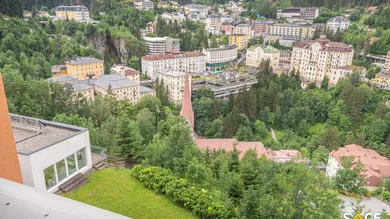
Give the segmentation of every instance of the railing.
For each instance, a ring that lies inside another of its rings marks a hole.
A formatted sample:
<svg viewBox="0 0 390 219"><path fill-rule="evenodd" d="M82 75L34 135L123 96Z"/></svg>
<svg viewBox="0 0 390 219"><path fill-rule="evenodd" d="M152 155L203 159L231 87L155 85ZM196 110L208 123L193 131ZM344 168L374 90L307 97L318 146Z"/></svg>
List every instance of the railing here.
<svg viewBox="0 0 390 219"><path fill-rule="evenodd" d="M107 158L107 153L106 155L107 150L106 148L98 146L91 145L91 152L93 153L102 155L105 158Z"/></svg>

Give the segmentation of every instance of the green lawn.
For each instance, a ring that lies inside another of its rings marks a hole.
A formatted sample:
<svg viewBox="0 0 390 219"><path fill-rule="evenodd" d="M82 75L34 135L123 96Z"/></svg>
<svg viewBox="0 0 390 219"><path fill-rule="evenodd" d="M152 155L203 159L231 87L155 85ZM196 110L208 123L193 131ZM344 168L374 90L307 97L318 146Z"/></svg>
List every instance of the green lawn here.
<svg viewBox="0 0 390 219"><path fill-rule="evenodd" d="M117 170L111 169L103 169L105 170L95 172L89 175L90 182L85 185L75 192L71 194L64 194L63 196L79 201L136 219L145 219L192 218L198 218L183 208L176 205L164 196L155 194L153 191L146 188L138 181L134 178L130 176L130 169L121 169Z"/></svg>

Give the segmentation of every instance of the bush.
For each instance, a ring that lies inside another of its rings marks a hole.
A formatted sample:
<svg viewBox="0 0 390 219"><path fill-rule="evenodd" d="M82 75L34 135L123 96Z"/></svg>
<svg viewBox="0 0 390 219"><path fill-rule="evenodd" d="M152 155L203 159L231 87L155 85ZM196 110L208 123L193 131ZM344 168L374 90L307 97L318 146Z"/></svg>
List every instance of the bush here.
<svg viewBox="0 0 390 219"><path fill-rule="evenodd" d="M371 192L367 189L365 189L364 192L364 196L368 198L372 197L371 196Z"/></svg>
<svg viewBox="0 0 390 219"><path fill-rule="evenodd" d="M153 190L157 193L161 193L165 195L176 203L181 205L190 210L195 214L202 218L232 218L236 217L236 213L235 209L228 198L224 198L218 191L209 191L200 187L200 186L189 182L185 179L175 176L171 170L153 166L154 167L143 167L140 165L134 165L131 175L141 181L144 186Z"/></svg>

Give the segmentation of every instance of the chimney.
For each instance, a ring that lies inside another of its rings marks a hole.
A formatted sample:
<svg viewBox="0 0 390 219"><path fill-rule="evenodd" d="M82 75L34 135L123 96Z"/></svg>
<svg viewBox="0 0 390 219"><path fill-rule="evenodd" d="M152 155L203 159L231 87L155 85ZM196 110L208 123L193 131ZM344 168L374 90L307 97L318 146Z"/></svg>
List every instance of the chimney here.
<svg viewBox="0 0 390 219"><path fill-rule="evenodd" d="M18 157L15 140L14 139L11 122L6 99L1 73L0 74L0 134L0 178L4 178L15 182L22 183L22 177Z"/></svg>

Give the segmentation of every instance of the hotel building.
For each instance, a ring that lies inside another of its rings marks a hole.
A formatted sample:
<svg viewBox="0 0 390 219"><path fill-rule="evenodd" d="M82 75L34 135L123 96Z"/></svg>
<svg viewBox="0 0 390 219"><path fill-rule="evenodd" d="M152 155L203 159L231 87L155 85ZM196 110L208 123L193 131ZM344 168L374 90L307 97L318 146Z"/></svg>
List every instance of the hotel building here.
<svg viewBox="0 0 390 219"><path fill-rule="evenodd" d="M214 48L204 49L203 52L206 56L206 65L210 67L224 66L237 59L238 54L238 50L236 45L231 45L227 46L222 46L218 48Z"/></svg>
<svg viewBox="0 0 390 219"><path fill-rule="evenodd" d="M302 21L312 21L319 16L320 12L320 8L310 7L304 7L300 8L296 7L294 8L287 8L278 10L277 15L277 19L285 19L289 22Z"/></svg>
<svg viewBox="0 0 390 219"><path fill-rule="evenodd" d="M85 22L90 20L88 8L84 6L59 6L57 7L56 8L56 17L59 19L64 20L68 19L69 20L74 20L80 22Z"/></svg>
<svg viewBox="0 0 390 219"><path fill-rule="evenodd" d="M79 80L84 80L98 77L104 74L104 61L91 57L83 57L81 58L76 58L65 62L66 66L67 74L71 75L75 77Z"/></svg>
<svg viewBox="0 0 390 219"><path fill-rule="evenodd" d="M236 45L238 48L238 50L243 50L247 48L248 44L248 35L240 34L232 34L234 35L229 35L228 38L229 45Z"/></svg>
<svg viewBox="0 0 390 219"><path fill-rule="evenodd" d="M169 37L144 37L143 39L145 42L147 46L147 54L162 54L176 50L180 51L180 39L177 39Z"/></svg>
<svg viewBox="0 0 390 219"><path fill-rule="evenodd" d="M167 72L160 72L157 77L159 81L164 83L165 84L163 85L168 87L169 95L169 100L172 102L176 104L181 104L183 100L184 90L185 79L186 73L181 71L169 71ZM189 83L191 86L191 77L189 77Z"/></svg>

